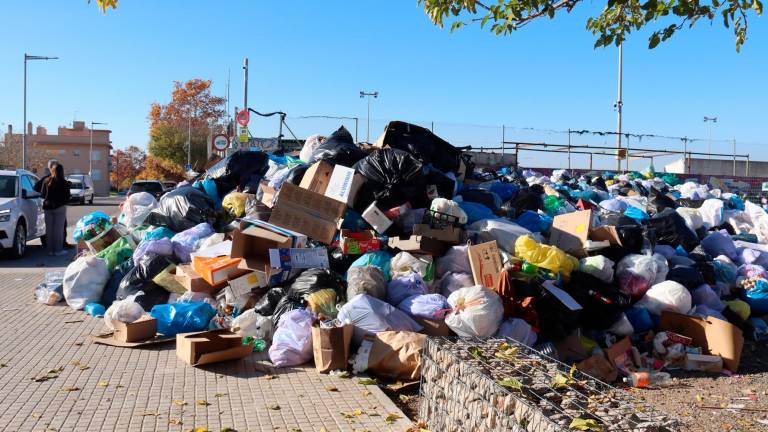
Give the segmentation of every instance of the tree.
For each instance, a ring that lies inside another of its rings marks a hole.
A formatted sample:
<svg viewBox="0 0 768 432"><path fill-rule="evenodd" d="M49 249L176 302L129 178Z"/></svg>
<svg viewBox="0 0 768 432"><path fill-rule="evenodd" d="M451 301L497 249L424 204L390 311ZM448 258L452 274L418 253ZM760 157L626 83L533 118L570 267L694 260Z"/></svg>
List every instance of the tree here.
<svg viewBox="0 0 768 432"><path fill-rule="evenodd" d="M185 173L181 166L171 161L155 157L151 155L146 158L143 170L137 175L136 179L141 180L181 181L185 179Z"/></svg>
<svg viewBox="0 0 768 432"><path fill-rule="evenodd" d="M125 149L118 149L112 152L112 163L113 169L110 175L110 183L119 190L128 188L142 170L143 170L147 156L143 150L135 146L131 146Z"/></svg>
<svg viewBox="0 0 768 432"><path fill-rule="evenodd" d="M212 80L193 79L183 83L176 81L171 96L171 100L168 104L152 103L149 115L150 131L149 154L155 157L169 160L181 165L187 164L187 144L189 132L191 129L191 163L196 170L205 165L209 141L210 123L219 121L225 114L224 106L225 98L212 95L211 90Z"/></svg>
<svg viewBox="0 0 768 432"><path fill-rule="evenodd" d="M724 27L733 27L736 50L740 50L747 37L748 16L752 11L760 17L763 8L761 0L608 0L600 15L587 19L586 28L597 36L595 47L621 44L632 31L636 31L659 21L664 21L666 25L653 31L649 39L649 48L655 48L659 43L668 39L678 30L692 26L701 20L713 22L722 18ZM471 23L479 23L482 28L490 23L490 31L498 35L510 34L534 21L553 18L559 13L570 13L582 0L500 0L487 4L477 0L416 0L423 6L431 21L442 28L448 20L452 31Z"/></svg>
<svg viewBox="0 0 768 432"><path fill-rule="evenodd" d="M2 141L0 141L0 168L7 169L15 169L22 167L22 138L21 134L11 134L5 133ZM45 173L45 169L49 160L56 159L58 153L48 149L38 147L36 142L28 135L27 144L27 152L26 168L31 171L41 176Z"/></svg>

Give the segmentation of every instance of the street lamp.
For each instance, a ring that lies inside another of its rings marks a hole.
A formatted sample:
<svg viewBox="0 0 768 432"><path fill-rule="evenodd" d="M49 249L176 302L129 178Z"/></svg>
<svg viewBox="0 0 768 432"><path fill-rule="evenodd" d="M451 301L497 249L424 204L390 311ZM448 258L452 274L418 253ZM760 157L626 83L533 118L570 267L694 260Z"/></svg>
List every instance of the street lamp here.
<svg viewBox="0 0 768 432"><path fill-rule="evenodd" d="M370 120L371 100L371 96L376 99L378 96L378 91L370 92L360 91L360 98L368 97L368 104L367 127L367 137L366 142L370 144Z"/></svg>
<svg viewBox="0 0 768 432"><path fill-rule="evenodd" d="M22 169L26 169L26 157L27 125L27 62L31 60L55 60L59 58L57 57L35 56L24 53L24 73L23 96L23 119L22 152Z"/></svg>
<svg viewBox="0 0 768 432"><path fill-rule="evenodd" d="M91 121L90 124L90 130L89 128L90 135L90 139L89 162L89 176L93 177L92 176L93 148L93 126L96 125L107 125L107 123L103 122L97 122Z"/></svg>
<svg viewBox="0 0 768 432"><path fill-rule="evenodd" d="M712 123L717 123L718 118L716 117L712 117L704 116L703 120L705 123L709 123L709 128L708 149L708 158L711 159L712 148Z"/></svg>

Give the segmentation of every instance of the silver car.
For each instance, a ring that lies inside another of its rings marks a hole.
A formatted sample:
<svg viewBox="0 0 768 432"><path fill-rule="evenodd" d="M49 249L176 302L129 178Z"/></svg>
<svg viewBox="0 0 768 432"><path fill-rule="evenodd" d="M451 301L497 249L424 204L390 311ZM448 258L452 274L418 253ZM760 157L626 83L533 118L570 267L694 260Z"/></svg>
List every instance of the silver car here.
<svg viewBox="0 0 768 432"><path fill-rule="evenodd" d="M16 169L18 170L0 170L0 246L9 251L11 257L17 258L24 255L27 241L41 237L45 234L45 221L43 207L43 200L38 192L34 191L34 186L39 178L27 170Z"/></svg>

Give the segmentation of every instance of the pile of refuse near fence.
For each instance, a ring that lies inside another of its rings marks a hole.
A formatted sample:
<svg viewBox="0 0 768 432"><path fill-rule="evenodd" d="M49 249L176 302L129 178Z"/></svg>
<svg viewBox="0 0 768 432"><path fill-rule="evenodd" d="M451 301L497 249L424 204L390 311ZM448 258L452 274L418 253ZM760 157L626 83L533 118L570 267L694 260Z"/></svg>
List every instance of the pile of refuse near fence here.
<svg viewBox="0 0 768 432"><path fill-rule="evenodd" d="M63 274L49 274L35 293L40 302L51 304L64 299L71 307L102 316L113 335L94 338L96 342L131 347L176 340L178 357L193 365L244 357L263 350L278 368L314 362L319 371L350 370L403 379L418 379L426 336L490 337L515 339L607 383L623 380L639 387L663 384L670 379L662 370L681 369L725 373L738 371L744 338L760 340L768 336L764 314L768 314L768 214L760 207L729 192L651 171L624 173L571 173L559 169L550 177L509 167L477 170L466 153L423 128L402 122L390 122L374 145L357 145L344 127L327 137L311 136L297 155L240 150L224 158L191 184L182 184L157 200L147 193L130 194L116 220L98 211L84 216L74 230L83 251Z"/></svg>

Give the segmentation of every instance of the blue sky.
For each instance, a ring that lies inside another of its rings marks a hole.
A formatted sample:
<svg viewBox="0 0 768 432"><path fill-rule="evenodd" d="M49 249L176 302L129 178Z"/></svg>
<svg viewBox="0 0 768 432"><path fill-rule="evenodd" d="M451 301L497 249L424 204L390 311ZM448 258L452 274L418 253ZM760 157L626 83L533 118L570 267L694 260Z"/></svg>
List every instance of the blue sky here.
<svg viewBox="0 0 768 432"><path fill-rule="evenodd" d="M121 0L119 9L104 16L85 0L4 1L0 41L0 122L21 125L23 54L60 56L62 60L29 64L28 118L53 130L76 119L109 122L115 147L147 144L147 112L152 101L167 102L174 79L206 78L214 80L214 91L223 95L230 70L232 105L242 106L242 59L247 56L251 64L249 105L258 110L288 112L288 125L299 135L332 132L342 121L312 121L296 117L311 115L360 116L360 139L365 137L366 103L358 97L359 90L379 90L380 96L373 104L371 136L378 135L386 121L398 119L429 125L435 121L435 132L458 145L498 145L504 123L508 139L565 143L568 136L544 131L573 129L614 130L616 121L613 103L616 97L617 49L593 49L594 37L584 28L587 17L598 12L602 2L582 3L572 15L537 23L511 36L501 38L471 27L454 33L434 27L414 0L246 1ZM702 120L703 115L719 116L712 133L716 139L737 139L737 153L750 153L753 159L768 159L768 151L761 146L768 132L765 104L768 94L763 78L768 64L768 21L754 16L750 23L750 39L738 55L731 31L702 21L695 29L683 31L655 50L647 50L648 32L634 33L624 47L624 131L707 138L708 131ZM521 163L530 166L563 164L563 158L531 152L521 155ZM253 122L251 132L258 136L275 136L277 123L273 119ZM683 149L679 141L645 139L639 146ZM614 145L614 137L573 137L573 142ZM716 140L713 151L730 152L732 144ZM706 140L691 145L696 150L707 151ZM574 156L574 166L586 164L586 158ZM606 157L595 165L614 165Z"/></svg>

